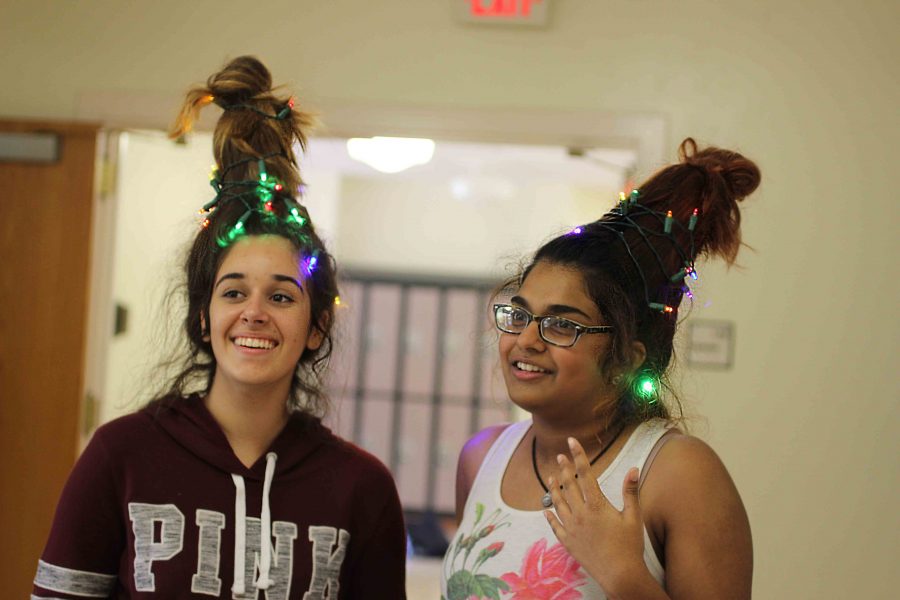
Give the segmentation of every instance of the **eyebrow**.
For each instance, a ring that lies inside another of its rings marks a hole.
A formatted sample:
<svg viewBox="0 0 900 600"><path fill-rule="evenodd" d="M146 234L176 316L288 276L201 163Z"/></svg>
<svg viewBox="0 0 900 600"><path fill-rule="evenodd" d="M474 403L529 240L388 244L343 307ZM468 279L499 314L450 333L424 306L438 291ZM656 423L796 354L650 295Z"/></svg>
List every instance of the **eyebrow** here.
<svg viewBox="0 0 900 600"><path fill-rule="evenodd" d="M562 304L552 304L547 307L546 313L551 314L578 314L590 321L592 317L578 308ZM530 311L532 310L530 306L526 300L518 295L511 298L512 303L521 305L526 309Z"/></svg>
<svg viewBox="0 0 900 600"><path fill-rule="evenodd" d="M303 287L301 283L296 278L286 275L279 274L275 274L272 276L274 280L279 281L288 282L293 284L302 291Z"/></svg>
<svg viewBox="0 0 900 600"><path fill-rule="evenodd" d="M286 282L294 284L298 289L302 291L303 287L299 281L295 278L287 275L279 274L273 274L272 279L279 282ZM213 289L215 290L223 281L230 280L242 280L246 277L244 273L233 272L225 274L216 282Z"/></svg>

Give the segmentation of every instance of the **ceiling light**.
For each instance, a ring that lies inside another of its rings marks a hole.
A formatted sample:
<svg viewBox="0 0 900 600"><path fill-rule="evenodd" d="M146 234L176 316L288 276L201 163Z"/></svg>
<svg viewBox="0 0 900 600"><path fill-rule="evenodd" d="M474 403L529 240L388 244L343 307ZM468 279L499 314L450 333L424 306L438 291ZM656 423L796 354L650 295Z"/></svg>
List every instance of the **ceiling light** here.
<svg viewBox="0 0 900 600"><path fill-rule="evenodd" d="M428 139L388 137L377 136L372 138L352 138L347 141L347 150L351 158L364 163L377 170L384 173L397 173L417 165L427 164L431 159L435 148L434 140Z"/></svg>
<svg viewBox="0 0 900 600"><path fill-rule="evenodd" d="M458 200L463 200L468 199L471 195L471 187L468 181L458 178L451 181L451 194Z"/></svg>

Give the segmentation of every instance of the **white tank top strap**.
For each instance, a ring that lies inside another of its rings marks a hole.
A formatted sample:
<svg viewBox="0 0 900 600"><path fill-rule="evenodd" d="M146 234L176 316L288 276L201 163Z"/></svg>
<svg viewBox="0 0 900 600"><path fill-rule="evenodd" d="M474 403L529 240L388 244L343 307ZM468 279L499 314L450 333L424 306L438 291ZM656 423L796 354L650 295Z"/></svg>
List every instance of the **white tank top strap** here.
<svg viewBox="0 0 900 600"><path fill-rule="evenodd" d="M613 461L598 479L602 489L613 504L621 511L623 504L621 489L625 476L631 468L636 467L642 472L648 458L659 439L670 430L670 425L662 419L655 419L641 423L637 427Z"/></svg>
<svg viewBox="0 0 900 600"><path fill-rule="evenodd" d="M473 482L469 499L476 490L481 491L481 482L488 482L499 487L499 483L502 479L508 462L520 442L531 426L531 419L512 423L504 429L492 445L485 456Z"/></svg>
<svg viewBox="0 0 900 600"><path fill-rule="evenodd" d="M654 419L642 423L637 427L612 463L598 479L601 489L612 505L618 510L622 510L624 506L624 499L622 491L624 479L630 469L637 466L642 474L648 458L659 440L672 428L664 419ZM644 527L645 561L651 572L658 581L663 582L665 575L664 569L652 546L646 526Z"/></svg>
<svg viewBox="0 0 900 600"><path fill-rule="evenodd" d="M640 472L639 488L643 486L647 474L652 464L659 452L666 443L681 433L673 427L669 428L657 439L644 463L643 467Z"/></svg>

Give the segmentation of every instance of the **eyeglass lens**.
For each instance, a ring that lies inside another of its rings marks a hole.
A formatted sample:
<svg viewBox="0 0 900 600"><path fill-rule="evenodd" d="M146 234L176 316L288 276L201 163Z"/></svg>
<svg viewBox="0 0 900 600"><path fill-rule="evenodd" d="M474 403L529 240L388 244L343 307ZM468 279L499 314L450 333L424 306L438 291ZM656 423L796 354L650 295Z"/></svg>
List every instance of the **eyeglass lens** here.
<svg viewBox="0 0 900 600"><path fill-rule="evenodd" d="M539 332L543 340L553 344L566 346L572 344L577 337L578 333L574 324L566 319L550 316L540 318ZM518 334L524 331L533 318L531 314L523 309L512 306L499 306L495 313L496 323L499 329L505 332Z"/></svg>

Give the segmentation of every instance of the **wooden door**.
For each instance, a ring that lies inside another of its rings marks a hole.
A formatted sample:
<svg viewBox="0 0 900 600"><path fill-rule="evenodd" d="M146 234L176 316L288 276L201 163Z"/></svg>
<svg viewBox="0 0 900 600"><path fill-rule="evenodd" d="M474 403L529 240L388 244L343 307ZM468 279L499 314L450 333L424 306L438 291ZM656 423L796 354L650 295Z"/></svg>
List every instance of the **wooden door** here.
<svg viewBox="0 0 900 600"><path fill-rule="evenodd" d="M47 536L59 494L76 457L84 367L93 184L97 127L83 124L38 123L0 120L0 132L49 132L59 135L59 156L53 164L0 159L0 335L0 533L0 579L3 583L3 598L28 598L36 566Z"/></svg>

